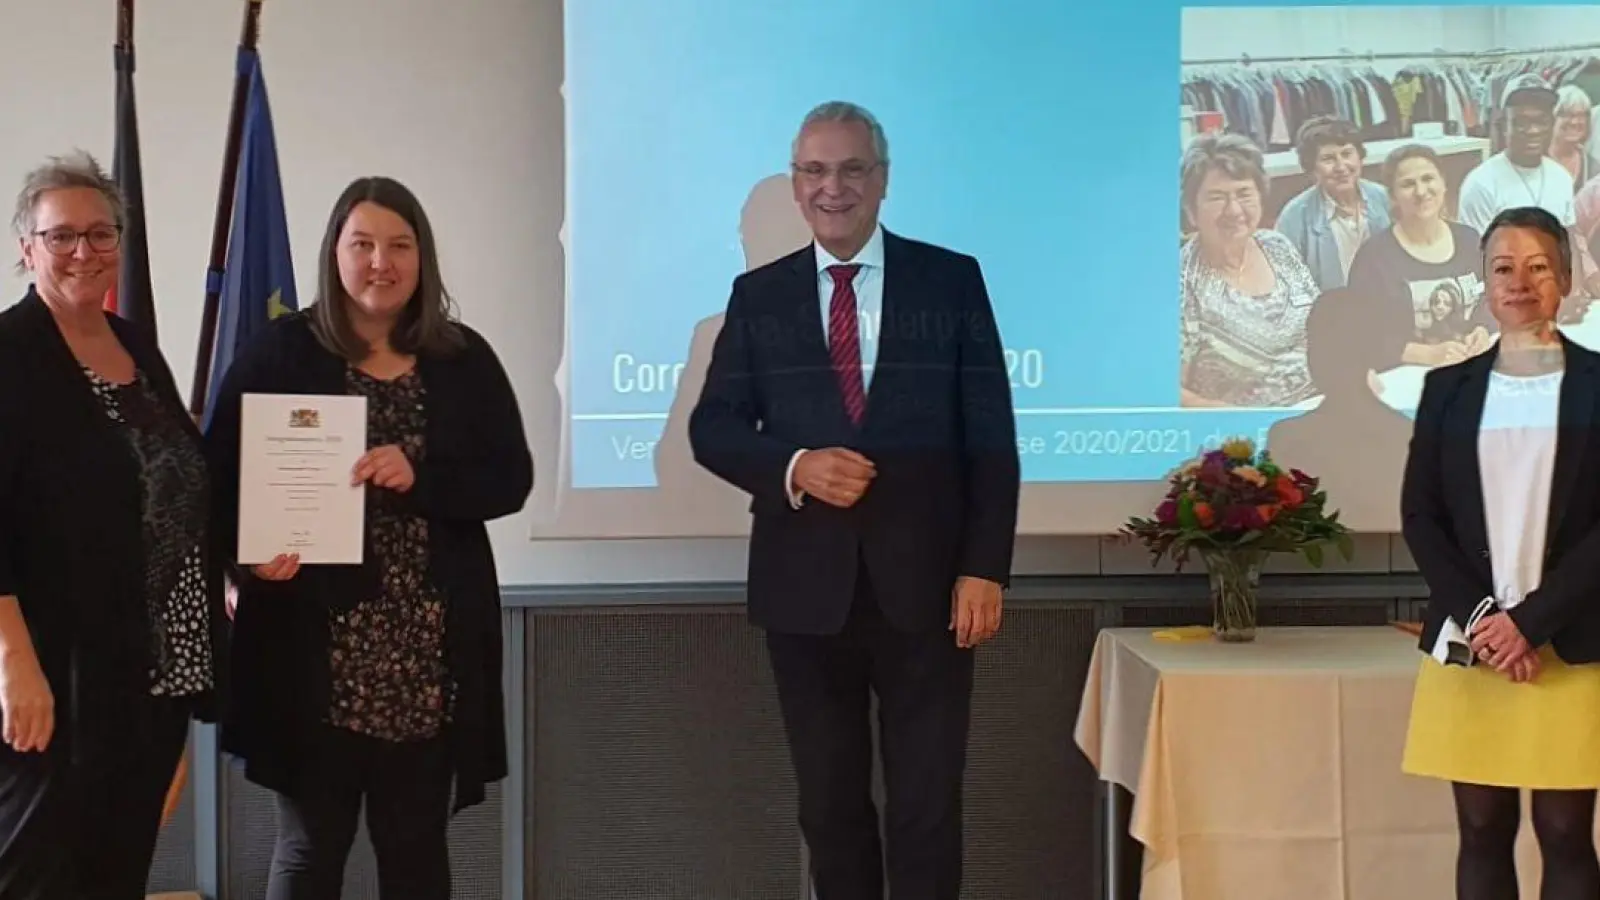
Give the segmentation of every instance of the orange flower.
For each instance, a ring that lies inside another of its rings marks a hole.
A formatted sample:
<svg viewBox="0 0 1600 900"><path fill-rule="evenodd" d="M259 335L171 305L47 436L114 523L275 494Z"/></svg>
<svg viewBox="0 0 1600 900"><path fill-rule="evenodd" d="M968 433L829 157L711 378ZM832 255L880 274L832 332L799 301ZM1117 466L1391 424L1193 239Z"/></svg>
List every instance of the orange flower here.
<svg viewBox="0 0 1600 900"><path fill-rule="evenodd" d="M1282 508L1277 504L1261 504L1257 506L1257 512L1261 517L1264 524L1270 524L1275 518Z"/></svg>
<svg viewBox="0 0 1600 900"><path fill-rule="evenodd" d="M1208 528L1212 526L1215 518L1213 509L1209 503L1203 502L1196 502L1193 506L1193 510L1200 527L1204 528Z"/></svg>
<svg viewBox="0 0 1600 900"><path fill-rule="evenodd" d="M1285 475L1280 475L1275 481L1273 486L1278 498L1284 506L1292 508L1297 506L1304 501L1305 497L1303 490L1295 484L1291 478Z"/></svg>

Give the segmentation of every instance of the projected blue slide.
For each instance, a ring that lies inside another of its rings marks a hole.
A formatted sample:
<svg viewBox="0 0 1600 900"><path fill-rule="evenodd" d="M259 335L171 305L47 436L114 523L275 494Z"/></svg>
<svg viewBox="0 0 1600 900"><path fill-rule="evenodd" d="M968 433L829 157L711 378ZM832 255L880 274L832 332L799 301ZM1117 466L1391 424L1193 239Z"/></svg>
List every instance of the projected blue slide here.
<svg viewBox="0 0 1600 900"><path fill-rule="evenodd" d="M885 228L977 256L983 267L1007 352L1025 482L1106 482L1156 479L1202 447L1236 434L1265 439L1273 423L1317 408L1324 394L1311 376L1305 339L1311 306L1349 270L1274 227L1289 201L1354 179L1302 166L1293 133L1318 113L1350 120L1365 154L1363 179L1378 179L1387 153L1411 141L1461 153L1440 164L1448 183L1489 155L1485 110L1414 99L1410 116L1382 116L1404 74L1381 63L1371 85L1281 103L1270 93L1244 95L1225 59L1186 61L1185 12L1171 0L1098 4L1021 0L751 2L747 0L585 0L567 5L568 200L567 408L573 488L650 487L657 483L656 449L671 416L698 392L690 343L716 325L735 275L799 247L807 238L788 193L789 152L801 117L818 102L846 98L872 109L887 130L891 161ZM1372 359L1373 387L1393 409L1410 410L1423 370L1454 352L1440 346L1423 352L1396 339L1393 359ZM1228 57L1251 50L1250 10L1213 9L1196 29L1228 36ZM1248 142L1237 160L1209 163L1195 155L1226 134ZM1461 299L1465 318L1482 287L1463 272L1440 297ZM1434 35L1387 36L1379 25L1373 38L1437 48L1448 41ZM1231 245L1250 247L1231 273L1223 263ZM1417 331L1442 334L1432 323L1419 300ZM1389 225L1369 216L1363 240ZM1462 348L1484 336L1461 334Z"/></svg>

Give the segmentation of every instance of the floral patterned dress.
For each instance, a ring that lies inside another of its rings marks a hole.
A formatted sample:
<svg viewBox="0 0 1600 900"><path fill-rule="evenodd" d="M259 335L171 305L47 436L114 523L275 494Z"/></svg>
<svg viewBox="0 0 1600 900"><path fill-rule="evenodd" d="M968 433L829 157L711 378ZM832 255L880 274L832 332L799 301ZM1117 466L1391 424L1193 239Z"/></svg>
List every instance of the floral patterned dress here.
<svg viewBox="0 0 1600 900"><path fill-rule="evenodd" d="M369 486L367 493L369 546L381 571L382 591L378 597L361 601L352 610L331 613L331 664L332 686L329 722L336 727L393 742L425 740L437 736L449 718L453 690L445 659L445 603L442 594L430 584L427 573L428 521L404 509L403 497L387 489ZM424 385L416 369L390 381L380 380L352 366L345 377L348 391L368 398L368 448L397 444L415 467L425 458L426 403Z"/></svg>

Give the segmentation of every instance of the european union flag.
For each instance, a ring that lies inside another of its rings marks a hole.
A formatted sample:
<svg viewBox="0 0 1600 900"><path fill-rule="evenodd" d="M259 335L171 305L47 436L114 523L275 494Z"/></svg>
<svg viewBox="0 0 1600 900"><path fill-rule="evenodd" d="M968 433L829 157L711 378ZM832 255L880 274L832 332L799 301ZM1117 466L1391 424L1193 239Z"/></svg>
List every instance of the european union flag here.
<svg viewBox="0 0 1600 900"><path fill-rule="evenodd" d="M298 307L287 222L273 127L259 55L253 49L240 49L238 64L248 75L248 91L236 178L232 221L218 308L216 337L204 413L204 425L209 428L216 392L237 353L269 320Z"/></svg>

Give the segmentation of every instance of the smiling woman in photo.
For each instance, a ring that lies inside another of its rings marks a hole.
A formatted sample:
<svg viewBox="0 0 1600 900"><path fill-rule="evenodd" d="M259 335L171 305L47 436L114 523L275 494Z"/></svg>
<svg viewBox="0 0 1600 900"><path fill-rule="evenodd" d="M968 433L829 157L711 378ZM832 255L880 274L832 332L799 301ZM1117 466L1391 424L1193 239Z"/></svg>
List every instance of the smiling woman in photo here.
<svg viewBox="0 0 1600 900"><path fill-rule="evenodd" d="M1482 312L1478 234L1468 226L1445 218L1448 185L1436 152L1423 144L1409 144L1394 149L1384 162L1382 180L1390 195L1395 224L1374 237L1357 252L1351 271L1351 286L1362 301L1374 304L1380 337L1394 346L1398 362L1429 367L1457 362L1486 349L1489 342L1488 318ZM1454 307L1466 324L1463 328L1444 331L1434 328L1437 304L1442 312L1444 297L1459 298Z"/></svg>
<svg viewBox="0 0 1600 900"><path fill-rule="evenodd" d="M1280 233L1260 227L1269 183L1260 149L1241 135L1207 135L1197 138L1184 154L1181 171L1182 212L1194 234L1180 250L1181 394L1184 406L1268 408L1291 406L1311 398L1315 390L1306 363L1305 322L1320 290L1292 242Z"/></svg>
<svg viewBox="0 0 1600 900"><path fill-rule="evenodd" d="M1346 285L1355 254L1371 235L1385 230L1391 222L1388 194L1381 185L1363 178L1366 150L1358 128L1351 122L1330 116L1316 116L1304 122L1296 134L1296 153L1301 169L1312 177L1313 184L1287 202L1277 218L1276 229L1290 239L1324 291Z"/></svg>

